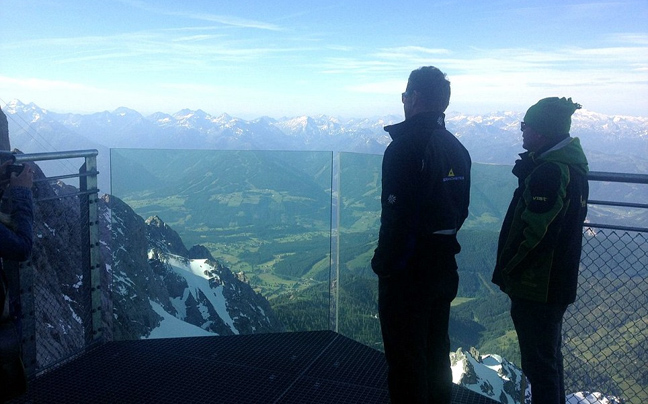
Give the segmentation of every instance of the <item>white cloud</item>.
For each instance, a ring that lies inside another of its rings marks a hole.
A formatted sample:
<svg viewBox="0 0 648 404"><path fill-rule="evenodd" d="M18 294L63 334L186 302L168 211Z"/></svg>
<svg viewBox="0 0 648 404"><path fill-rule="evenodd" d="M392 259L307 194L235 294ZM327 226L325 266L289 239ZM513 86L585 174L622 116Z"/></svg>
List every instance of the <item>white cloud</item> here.
<svg viewBox="0 0 648 404"><path fill-rule="evenodd" d="M6 89L6 92L10 92L14 89L22 88L32 90L47 92L82 91L100 91L100 89L77 83L57 80L47 80L35 78L26 78L24 79L0 76L0 85Z"/></svg>
<svg viewBox="0 0 648 404"><path fill-rule="evenodd" d="M185 17L193 19L208 21L241 28L251 28L263 30L278 31L284 30L283 28L274 24L240 18L232 16L217 15L211 14L188 14L174 12L165 14Z"/></svg>
<svg viewBox="0 0 648 404"><path fill-rule="evenodd" d="M240 28L249 28L274 31L281 31L283 28L275 24L227 15L220 15L209 13L190 12L185 10L189 8L192 3L187 3L182 5L183 11L174 11L158 6L151 6L143 1L131 0L118 0L122 3L142 10L156 14L212 22Z"/></svg>
<svg viewBox="0 0 648 404"><path fill-rule="evenodd" d="M639 46L648 45L648 33L615 33L613 34L609 34L606 36L606 40L612 42L616 42Z"/></svg>

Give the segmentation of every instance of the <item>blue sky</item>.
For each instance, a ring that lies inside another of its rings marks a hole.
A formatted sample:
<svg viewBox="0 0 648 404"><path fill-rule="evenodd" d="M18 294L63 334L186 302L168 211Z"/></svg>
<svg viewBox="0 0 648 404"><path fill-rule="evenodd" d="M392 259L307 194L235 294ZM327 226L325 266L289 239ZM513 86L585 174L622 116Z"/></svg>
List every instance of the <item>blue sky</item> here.
<svg viewBox="0 0 648 404"><path fill-rule="evenodd" d="M173 114L183 108L200 109L214 115L224 113L248 119L264 116L274 117L324 114L345 117L368 117L387 114L403 114L400 98L410 71L422 65L435 65L448 74L453 92L449 110L472 114L502 111L523 111L542 97L570 96L586 109L606 114L648 116L648 4L647 0L591 1L550 0L540 1L367 1L258 0L216 1L122 0L2 0L0 4L0 106L15 98L57 112L96 112L125 106L147 114L159 111Z"/></svg>

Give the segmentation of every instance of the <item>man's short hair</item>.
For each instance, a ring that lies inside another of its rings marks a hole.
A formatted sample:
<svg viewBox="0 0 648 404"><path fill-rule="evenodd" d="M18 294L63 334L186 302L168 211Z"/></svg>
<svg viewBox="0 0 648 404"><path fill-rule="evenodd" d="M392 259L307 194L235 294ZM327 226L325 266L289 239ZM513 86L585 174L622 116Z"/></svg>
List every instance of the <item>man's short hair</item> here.
<svg viewBox="0 0 648 404"><path fill-rule="evenodd" d="M428 108L437 112L444 112L448 106L451 94L450 83L445 74L437 68L433 66L424 66L412 71L409 77L406 91L416 91L419 95L421 102Z"/></svg>

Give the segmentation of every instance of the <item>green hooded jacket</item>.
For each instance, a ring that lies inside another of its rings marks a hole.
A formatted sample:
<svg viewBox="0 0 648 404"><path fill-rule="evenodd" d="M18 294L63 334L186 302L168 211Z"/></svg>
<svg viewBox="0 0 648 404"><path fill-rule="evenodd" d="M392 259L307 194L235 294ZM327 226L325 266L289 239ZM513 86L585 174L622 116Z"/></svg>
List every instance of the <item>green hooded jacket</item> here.
<svg viewBox="0 0 648 404"><path fill-rule="evenodd" d="M567 137L548 150L522 153L516 163L512 173L518 177L518 187L515 191L500 233L496 266L492 281L510 296L539 302L568 304L575 302L582 242L582 228L587 212L587 202L589 190L587 179L588 164L578 138Z"/></svg>

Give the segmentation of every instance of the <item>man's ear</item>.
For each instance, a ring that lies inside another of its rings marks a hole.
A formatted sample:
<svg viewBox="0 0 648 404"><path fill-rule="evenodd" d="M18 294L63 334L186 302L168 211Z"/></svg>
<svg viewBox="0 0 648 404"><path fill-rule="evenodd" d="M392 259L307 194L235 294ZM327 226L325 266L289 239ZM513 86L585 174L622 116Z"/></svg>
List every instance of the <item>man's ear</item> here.
<svg viewBox="0 0 648 404"><path fill-rule="evenodd" d="M412 99L412 100L411 104L414 105L418 102L419 96L419 92L417 90L413 90L411 95Z"/></svg>

